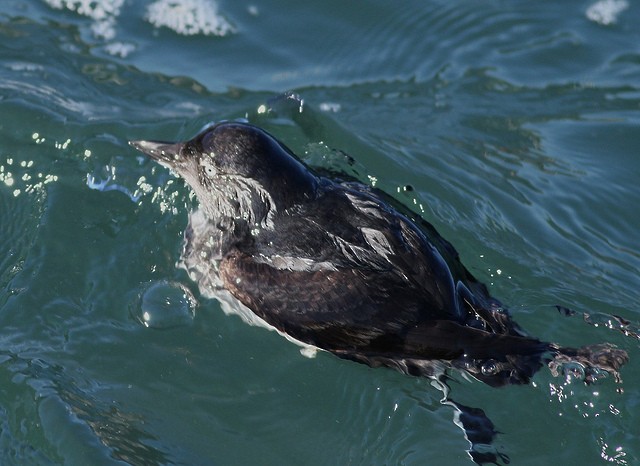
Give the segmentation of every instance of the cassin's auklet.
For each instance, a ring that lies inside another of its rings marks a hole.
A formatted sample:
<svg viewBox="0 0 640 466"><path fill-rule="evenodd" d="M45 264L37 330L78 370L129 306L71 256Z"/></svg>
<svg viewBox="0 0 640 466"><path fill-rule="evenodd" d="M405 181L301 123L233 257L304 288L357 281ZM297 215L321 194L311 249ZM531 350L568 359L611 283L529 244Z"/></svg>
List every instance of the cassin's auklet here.
<svg viewBox="0 0 640 466"><path fill-rule="evenodd" d="M541 341L527 335L459 260L456 250L428 222L402 214L385 194L357 182L332 180L314 173L287 148L264 130L242 122L223 122L209 127L186 143L134 141L130 144L179 175L192 187L200 203L201 225L187 228L185 249L192 260L202 261L200 286L222 287L265 322L298 341L374 367L387 366L412 375L433 376L443 365L458 368L493 386L526 382L545 363L576 361L583 365L588 375L602 369L616 374L628 358L626 352L607 343L575 349Z"/></svg>

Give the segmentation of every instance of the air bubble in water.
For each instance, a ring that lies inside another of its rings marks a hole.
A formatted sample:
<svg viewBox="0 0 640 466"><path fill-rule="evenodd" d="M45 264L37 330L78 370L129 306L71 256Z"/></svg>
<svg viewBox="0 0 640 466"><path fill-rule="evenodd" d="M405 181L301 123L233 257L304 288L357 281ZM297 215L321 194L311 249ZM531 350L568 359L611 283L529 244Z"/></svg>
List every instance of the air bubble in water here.
<svg viewBox="0 0 640 466"><path fill-rule="evenodd" d="M492 376L498 373L498 367L495 361L493 360L489 360L485 362L484 362L481 367L481 371L484 376Z"/></svg>
<svg viewBox="0 0 640 466"><path fill-rule="evenodd" d="M179 283L163 280L151 282L145 285L138 297L137 302L133 307L132 312L134 318L146 327L162 329L184 326L191 324L195 316L196 300L192 293L183 285Z"/></svg>

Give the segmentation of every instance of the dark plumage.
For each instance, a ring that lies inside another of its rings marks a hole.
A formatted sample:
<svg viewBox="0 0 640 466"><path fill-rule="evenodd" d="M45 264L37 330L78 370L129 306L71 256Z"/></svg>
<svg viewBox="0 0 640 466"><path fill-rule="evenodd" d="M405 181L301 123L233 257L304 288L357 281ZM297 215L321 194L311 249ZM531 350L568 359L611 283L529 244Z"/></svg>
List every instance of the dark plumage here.
<svg viewBox="0 0 640 466"><path fill-rule="evenodd" d="M460 263L456 250L424 220L415 221L400 211L386 195L357 182L335 181L315 174L282 144L261 129L245 123L225 122L208 128L188 142L175 144L139 141L130 144L176 172L190 184L198 197L203 221L187 229L185 254L198 274L200 287L223 287L264 321L297 340L372 366L388 366L413 375L434 375L443 365L456 367L493 386L526 382L543 363L555 360L578 360L589 371L603 369L615 373L627 359L626 353L607 344L579 349L564 348L527 336L480 282Z"/></svg>

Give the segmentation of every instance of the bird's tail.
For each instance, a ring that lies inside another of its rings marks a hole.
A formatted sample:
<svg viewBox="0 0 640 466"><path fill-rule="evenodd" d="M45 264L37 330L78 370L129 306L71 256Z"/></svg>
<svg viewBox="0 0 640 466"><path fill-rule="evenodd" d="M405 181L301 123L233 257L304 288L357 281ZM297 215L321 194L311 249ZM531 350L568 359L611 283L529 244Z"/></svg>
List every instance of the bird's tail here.
<svg viewBox="0 0 640 466"><path fill-rule="evenodd" d="M491 386L528 383L533 375L546 364L554 375L569 373L581 376L586 383L591 383L606 371L620 381L619 369L628 361L627 352L610 344L591 345L575 349L561 346L518 334L499 334L466 326L452 321L436 320L410 329L404 334L401 343L386 344L386 340L378 343L379 351L348 351L330 350L336 355L376 367L383 366L390 367L410 375L432 377L441 370L443 365L454 367ZM392 346L393 352L385 351L386 346Z"/></svg>

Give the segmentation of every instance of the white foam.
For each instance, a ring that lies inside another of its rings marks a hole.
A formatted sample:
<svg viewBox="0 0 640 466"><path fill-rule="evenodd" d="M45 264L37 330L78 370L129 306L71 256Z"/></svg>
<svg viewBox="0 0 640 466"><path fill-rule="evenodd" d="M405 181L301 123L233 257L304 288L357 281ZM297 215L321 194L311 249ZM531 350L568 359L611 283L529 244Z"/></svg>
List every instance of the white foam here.
<svg viewBox="0 0 640 466"><path fill-rule="evenodd" d="M113 42L105 45L105 51L111 55L120 57L125 58L135 50L135 45L119 42Z"/></svg>
<svg viewBox="0 0 640 466"><path fill-rule="evenodd" d="M65 9L89 18L93 21L91 25L91 30L95 39L106 41L113 41L117 35L117 20L121 12L125 0L44 0L49 6L55 9ZM105 51L111 55L124 57L134 50L135 46L118 42L106 43Z"/></svg>
<svg viewBox="0 0 640 466"><path fill-rule="evenodd" d="M119 15L124 0L45 0L46 3L53 8L58 9L66 9L77 12L78 14L89 17L97 21L102 21Z"/></svg>
<svg viewBox="0 0 640 466"><path fill-rule="evenodd" d="M616 23L620 13L627 9L629 6L628 0L599 0L588 8L586 12L586 15L588 19L602 25L611 25Z"/></svg>
<svg viewBox="0 0 640 466"><path fill-rule="evenodd" d="M218 12L217 4L209 0L158 0L147 7L147 13L145 18L148 22L157 27L166 27L182 35L207 35L224 36L235 31L232 25L222 16Z"/></svg>

